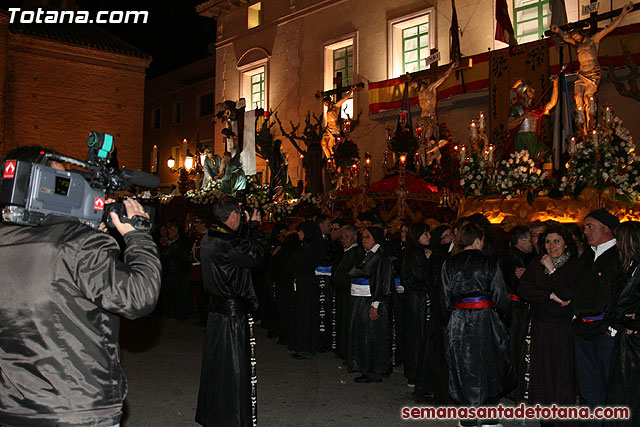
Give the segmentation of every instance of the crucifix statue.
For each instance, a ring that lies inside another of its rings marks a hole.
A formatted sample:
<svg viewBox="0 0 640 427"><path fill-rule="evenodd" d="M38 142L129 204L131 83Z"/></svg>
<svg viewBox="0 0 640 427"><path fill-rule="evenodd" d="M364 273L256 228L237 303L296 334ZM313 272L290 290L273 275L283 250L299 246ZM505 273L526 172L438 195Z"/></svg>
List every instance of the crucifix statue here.
<svg viewBox="0 0 640 427"><path fill-rule="evenodd" d="M442 72L444 67L439 67L436 60L430 64L431 69L413 73L407 73L406 77L410 82L411 87L416 91L421 111L420 116L420 121L424 128L424 138L427 142L432 136L438 139L439 135L436 111L437 101L437 90L450 76L454 70L460 70L472 67L470 59L465 59L465 65L461 67L459 61L456 61L447 68L443 75ZM431 58L437 53L437 49L431 49ZM428 83L423 79L428 78Z"/></svg>
<svg viewBox="0 0 640 427"><path fill-rule="evenodd" d="M364 87L364 83L360 83L347 87L342 85L342 73L339 71L334 79L334 84L336 84L336 89L321 92L315 96L323 98L323 105L327 108L326 117L326 126L323 133L321 144L324 156L328 159L332 158L334 145L336 136L340 134L340 127L339 123L341 114L341 108L344 102L348 100L356 89ZM340 99L334 103L332 98L333 94ZM346 96L342 94L346 92Z"/></svg>
<svg viewBox="0 0 640 427"><path fill-rule="evenodd" d="M595 111L591 111L596 104L590 100L595 97L600 84L602 72L597 59L598 50L601 40L618 26L626 15L634 9L633 3L630 2L624 7L619 15L608 25L598 32L590 36L577 26L568 33L553 23L550 28L551 32L557 33L567 43L575 47L578 55L579 66L578 77L574 84L574 98L576 103L578 124L585 123L585 131L595 127ZM596 21L601 18L595 17Z"/></svg>

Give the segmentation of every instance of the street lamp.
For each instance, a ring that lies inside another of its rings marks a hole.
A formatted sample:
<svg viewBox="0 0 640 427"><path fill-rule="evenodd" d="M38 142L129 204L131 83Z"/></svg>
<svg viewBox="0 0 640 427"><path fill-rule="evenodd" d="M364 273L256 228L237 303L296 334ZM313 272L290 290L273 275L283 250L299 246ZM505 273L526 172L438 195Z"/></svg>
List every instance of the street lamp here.
<svg viewBox="0 0 640 427"><path fill-rule="evenodd" d="M194 165L194 158L190 151L188 149L187 152L185 159L184 166L187 171L191 171L193 169Z"/></svg>
<svg viewBox="0 0 640 427"><path fill-rule="evenodd" d="M170 156L167 161L167 165L172 172L175 165L175 160L170 154Z"/></svg>

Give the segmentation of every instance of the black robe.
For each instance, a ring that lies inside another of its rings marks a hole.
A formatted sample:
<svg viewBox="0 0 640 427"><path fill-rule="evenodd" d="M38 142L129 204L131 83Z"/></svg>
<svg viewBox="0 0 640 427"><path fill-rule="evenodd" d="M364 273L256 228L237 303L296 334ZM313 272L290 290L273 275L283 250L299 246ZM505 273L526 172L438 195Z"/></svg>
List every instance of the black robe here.
<svg viewBox="0 0 640 427"><path fill-rule="evenodd" d="M210 312L205 335L199 393L195 421L205 426L251 426L256 407L252 403L250 327L248 323L250 316L249 311L257 309L257 299L252 285L251 270L260 266L268 247L265 235L257 229L258 222L250 222L248 238L243 238L222 224L216 224L202 240L201 250L203 278L206 291L214 296L214 311Z"/></svg>
<svg viewBox="0 0 640 427"><path fill-rule="evenodd" d="M430 294L431 304L429 327L427 333L427 338L420 352L418 361L414 394L418 396L424 396L433 392L434 402L438 405L447 405L451 403L448 388L448 368L445 353L444 333L446 325L444 318L449 316L443 313L444 304L441 272L444 261L450 257L450 253L445 249L441 247L433 250L430 260L432 264L431 273L431 282L434 288Z"/></svg>
<svg viewBox="0 0 640 427"><path fill-rule="evenodd" d="M522 299L531 305L530 342L523 336L524 350L522 363L518 375L517 398L530 404L555 404L569 406L576 403L576 390L574 380L574 355L571 323L573 312L571 305L564 307L549 298L552 292L565 301L572 300L574 296L574 288L578 265L578 258L570 258L551 275L545 274L539 255L530 264L520 280L519 292ZM525 354L529 354L528 363L525 358Z"/></svg>
<svg viewBox="0 0 640 427"><path fill-rule="evenodd" d="M635 260L629 270L633 273L622 281L617 303L611 312L610 317L618 331L612 358L608 389L607 406L628 406L631 411L631 418L622 422L617 422L604 423L608 425L631 425L636 426L640 425L640 306L640 260ZM635 313L635 320L625 315ZM633 334L626 334L627 329L637 332Z"/></svg>
<svg viewBox="0 0 640 427"><path fill-rule="evenodd" d="M371 297L351 297L352 309L349 334L348 368L350 372L358 371L365 375L372 373L379 374L386 374L390 372L391 352L390 342L391 324L389 314L389 299L393 282L393 267L390 259L385 253L381 246L376 252L367 252L363 260L349 272L350 278L363 278L369 281ZM373 301L379 301L378 311L379 319L373 321L369 317L369 310Z"/></svg>
<svg viewBox="0 0 640 427"><path fill-rule="evenodd" d="M605 312L607 317L615 302L614 285L618 282L621 271L617 248L616 245L603 252L594 262L595 252L588 248L579 259L580 265L579 269L581 276L578 281L575 297L573 303L574 314L576 318L573 322L573 332L583 338L589 340L606 333L607 329L610 324L608 317L601 321L581 322L580 319L586 316L594 316Z"/></svg>
<svg viewBox="0 0 640 427"><path fill-rule="evenodd" d="M510 318L510 300L499 267L487 256L476 250L466 250L445 261L442 270L443 299L446 325L445 334L445 350L449 371L449 392L454 401L463 404L476 406L494 402L513 388L513 376L510 360L510 342L507 328ZM452 306L462 298L486 296L494 301L496 308L456 309Z"/></svg>
<svg viewBox="0 0 640 427"><path fill-rule="evenodd" d="M360 262L364 256L364 251L361 247L356 245L344 253L340 262L336 267L333 273L331 282L333 290L336 296L336 317L335 321L336 327L336 353L341 359L346 360L348 355L348 338L351 313L350 297L351 279L348 272Z"/></svg>
<svg viewBox="0 0 640 427"><path fill-rule="evenodd" d="M295 315L295 306L294 275L289 265L290 261L296 252L300 243L297 234L290 234L282 244L278 252L271 257L269 271L275 286L277 313L276 326L274 330L274 335L278 337L278 344L286 344L289 339L289 331Z"/></svg>
<svg viewBox="0 0 640 427"><path fill-rule="evenodd" d="M290 324L288 345L290 350L300 353L315 354L320 347L319 315L320 311L319 298L319 291L315 271L326 255L326 245L321 241L305 239L299 247L291 260L289 268L293 271L295 283L294 290L295 294L294 298L295 302L294 315Z"/></svg>
<svg viewBox="0 0 640 427"><path fill-rule="evenodd" d="M191 287L188 279L191 262L189 256L191 245L185 238L180 238L175 241L170 243L162 249L160 257L162 264L162 280L160 297L157 306L157 311L171 318L186 320L192 310L193 306Z"/></svg>
<svg viewBox="0 0 640 427"><path fill-rule="evenodd" d="M434 287L432 281L431 261L427 259L423 248L417 248L409 246L405 251L402 261L401 274L401 283L404 289L403 307L402 311L403 319L403 352L404 374L410 383L415 384L419 355L427 339L427 332L429 328L428 320L431 316L431 296Z"/></svg>
<svg viewBox="0 0 640 427"><path fill-rule="evenodd" d="M506 252L502 266L505 284L509 293L511 298L512 312L510 328L512 365L518 378L521 376L519 370L522 359L523 351L523 343L528 332L529 318L529 305L520 299L519 293L520 279L516 276L515 271L518 268L527 268L532 259L536 257L534 252L526 253L515 247L511 247Z"/></svg>

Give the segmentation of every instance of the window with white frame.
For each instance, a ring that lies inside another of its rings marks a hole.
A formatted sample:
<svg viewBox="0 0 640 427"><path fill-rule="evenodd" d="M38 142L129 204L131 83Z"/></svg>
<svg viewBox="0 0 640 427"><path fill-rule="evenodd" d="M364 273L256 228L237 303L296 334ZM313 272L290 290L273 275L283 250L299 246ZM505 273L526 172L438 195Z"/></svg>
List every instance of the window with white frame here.
<svg viewBox="0 0 640 427"><path fill-rule="evenodd" d="M518 44L539 40L543 37L544 31L550 28L551 13L549 4L549 0L513 0L514 20L514 30Z"/></svg>
<svg viewBox="0 0 640 427"><path fill-rule="evenodd" d="M432 8L416 13L389 21L389 56L390 60L389 69L390 78L397 77L405 73L409 73L423 70L427 68L425 59L430 56L430 52L435 46L435 35L433 30L435 29L435 14Z"/></svg>
<svg viewBox="0 0 640 427"><path fill-rule="evenodd" d="M336 42L330 42L325 45L324 52L325 73L324 74L324 91L335 89L340 85L343 87L347 87L353 84L356 72L357 50L356 35L354 34L347 38ZM341 105L341 118L353 117L354 105L354 100L352 96ZM333 99L335 103L340 100L334 94Z"/></svg>
<svg viewBox="0 0 640 427"><path fill-rule="evenodd" d="M261 2L256 3L248 7L248 29L254 28L262 24L262 18Z"/></svg>
<svg viewBox="0 0 640 427"><path fill-rule="evenodd" d="M266 66L262 65L254 68L249 67L242 70L241 97L245 98L247 105L246 110L253 110L258 108L267 109L267 93Z"/></svg>

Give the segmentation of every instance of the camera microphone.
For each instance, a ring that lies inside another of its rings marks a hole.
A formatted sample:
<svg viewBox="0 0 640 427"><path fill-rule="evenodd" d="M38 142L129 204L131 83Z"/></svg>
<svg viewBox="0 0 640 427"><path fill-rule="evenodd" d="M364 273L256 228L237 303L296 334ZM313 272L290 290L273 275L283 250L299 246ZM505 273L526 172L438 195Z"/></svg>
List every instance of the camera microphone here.
<svg viewBox="0 0 640 427"><path fill-rule="evenodd" d="M141 171L122 168L120 173L129 180L130 183L140 186L154 188L159 186L160 180L157 176Z"/></svg>

